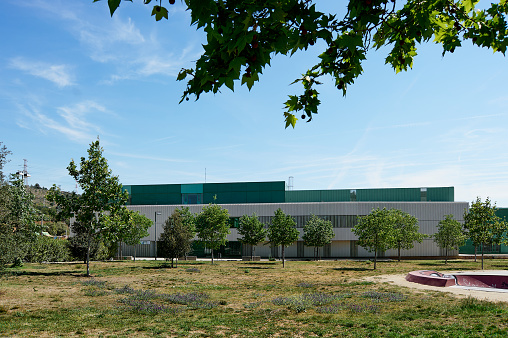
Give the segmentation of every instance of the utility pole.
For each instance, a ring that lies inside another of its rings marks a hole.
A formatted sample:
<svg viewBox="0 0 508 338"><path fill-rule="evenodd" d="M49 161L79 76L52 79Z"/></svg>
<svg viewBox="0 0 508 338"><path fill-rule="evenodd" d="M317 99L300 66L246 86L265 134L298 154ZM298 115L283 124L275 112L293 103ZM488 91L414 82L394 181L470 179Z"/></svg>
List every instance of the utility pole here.
<svg viewBox="0 0 508 338"><path fill-rule="evenodd" d="M25 180L25 178L27 178L31 176L32 175L28 174L27 167L27 159L24 159L24 164L22 172L21 170L16 173L19 176L21 176L21 178L23 181L23 185L26 185Z"/></svg>

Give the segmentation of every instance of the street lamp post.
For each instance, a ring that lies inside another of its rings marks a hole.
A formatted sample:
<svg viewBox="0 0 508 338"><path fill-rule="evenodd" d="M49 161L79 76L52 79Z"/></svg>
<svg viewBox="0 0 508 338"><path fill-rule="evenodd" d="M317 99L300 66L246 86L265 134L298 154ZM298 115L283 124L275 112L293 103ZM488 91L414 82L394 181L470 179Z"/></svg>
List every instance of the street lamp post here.
<svg viewBox="0 0 508 338"><path fill-rule="evenodd" d="M155 233L155 260L157 260L157 232L156 221L157 215L161 215L161 212L157 211L155 211L154 219Z"/></svg>

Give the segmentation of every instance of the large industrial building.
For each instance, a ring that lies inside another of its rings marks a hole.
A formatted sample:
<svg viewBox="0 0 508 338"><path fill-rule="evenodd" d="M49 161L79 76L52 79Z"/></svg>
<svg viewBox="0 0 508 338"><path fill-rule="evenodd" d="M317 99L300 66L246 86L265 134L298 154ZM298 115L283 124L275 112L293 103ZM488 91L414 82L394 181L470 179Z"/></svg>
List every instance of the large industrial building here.
<svg viewBox="0 0 508 338"><path fill-rule="evenodd" d="M239 242L237 229L240 216L257 214L261 222L268 224L278 207L295 219L300 235L300 239L286 250L286 258L313 258L313 248L304 246L302 238L304 226L312 214L332 222L335 235L331 243L322 249L322 258L373 257L372 253L357 245L357 237L350 231L357 223L358 217L366 215L376 208L399 209L418 218L421 233L431 235L437 231L438 222L450 214L463 223L464 210L469 207L467 202L454 202L454 187L324 190L288 190L284 181L269 182L215 183L191 184L137 185L123 186L129 194L128 208L138 211L154 221L154 225L149 230L149 236L143 239L136 248L137 256L156 257L156 246L155 241L163 231L163 224L176 208L188 207L192 213L200 213L203 207L212 202L220 205L229 211L231 228L227 245L219 251L222 257L238 257L250 254L250 247ZM431 257L444 256L442 251L430 237L410 250L403 250L402 255L406 257ZM255 249L255 254L265 258L271 257L278 258L280 250L269 245L259 244ZM193 255L204 257L209 254L207 249L195 243ZM123 255L131 255L135 252L133 246L123 246ZM381 254L387 257L397 256L395 249Z"/></svg>

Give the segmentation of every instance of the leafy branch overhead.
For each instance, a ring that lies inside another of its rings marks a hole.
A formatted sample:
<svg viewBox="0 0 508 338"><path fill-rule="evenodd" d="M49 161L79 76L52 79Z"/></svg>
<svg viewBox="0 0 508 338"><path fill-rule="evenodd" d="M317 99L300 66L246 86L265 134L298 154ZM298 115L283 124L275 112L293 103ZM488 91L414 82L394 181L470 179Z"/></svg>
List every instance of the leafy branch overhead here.
<svg viewBox="0 0 508 338"><path fill-rule="evenodd" d="M285 125L295 127L299 113L302 120L310 121L317 112L320 102L318 88L320 77L331 76L337 89L345 96L348 88L363 72L362 64L369 50L388 46L389 50L385 60L397 73L412 67L417 51L416 45L432 40L443 46L443 55L454 50L467 40L477 46L490 48L494 51L505 54L508 42L508 34L506 16L508 12L508 0L500 0L481 10L474 8L479 0L434 0L430 1L412 0L356 0L344 1L346 8L345 15L339 18L337 13L324 13L316 10L315 0L268 0L264 1L200 0L186 0L181 2L191 13L191 24L203 29L207 37L203 52L192 69L182 69L177 80L187 80L187 86L182 97L182 101L194 96L197 101L202 93L212 92L217 93L224 85L234 91L235 81L245 84L250 90L272 58L277 54L292 55L299 51L304 51L318 43L322 51L315 64L293 83L302 83L303 93L289 96L285 104ZM152 14L157 21L168 17L168 11L160 0L155 2ZM108 0L111 16L118 8L122 0ZM146 5L150 4L152 0L143 0ZM169 0L171 6L175 0Z"/></svg>

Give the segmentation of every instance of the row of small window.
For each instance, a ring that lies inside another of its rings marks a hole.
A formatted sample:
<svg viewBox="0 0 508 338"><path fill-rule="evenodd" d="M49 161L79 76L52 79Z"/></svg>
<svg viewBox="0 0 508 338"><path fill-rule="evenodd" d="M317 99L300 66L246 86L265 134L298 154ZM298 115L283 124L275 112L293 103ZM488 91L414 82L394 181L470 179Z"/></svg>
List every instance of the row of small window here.
<svg viewBox="0 0 508 338"><path fill-rule="evenodd" d="M318 217L331 222L334 228L352 228L358 224L358 215L323 215ZM293 218L296 222L296 228L303 228L310 219L312 215L306 215L304 216L293 216ZM231 217L229 221L231 228L238 228L240 224L240 217ZM258 218L260 222L266 224L270 224L274 216L259 216Z"/></svg>

